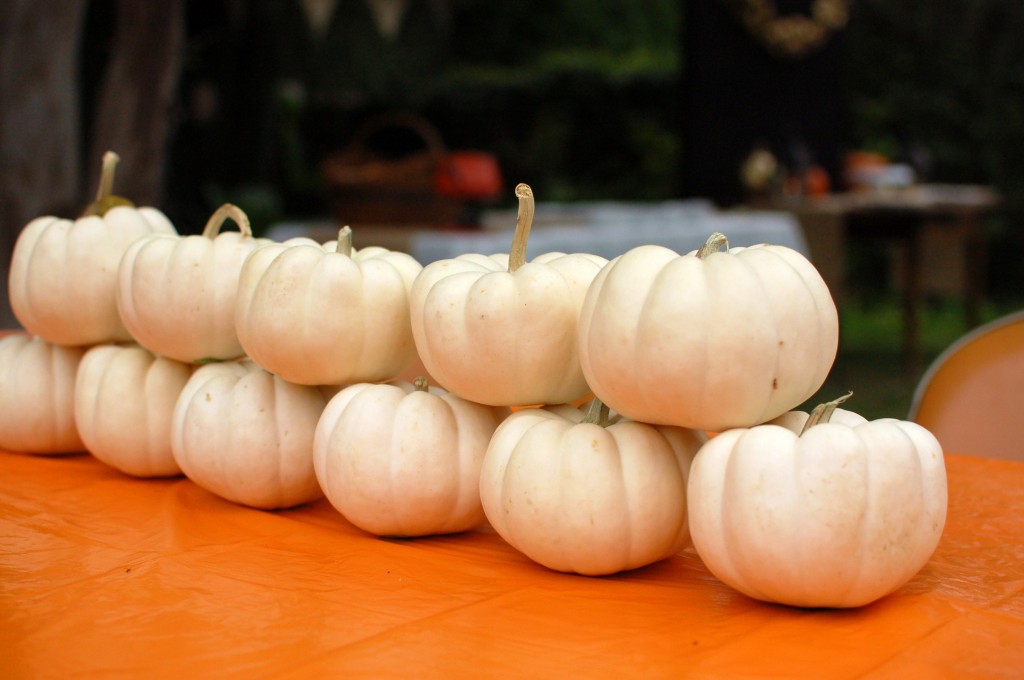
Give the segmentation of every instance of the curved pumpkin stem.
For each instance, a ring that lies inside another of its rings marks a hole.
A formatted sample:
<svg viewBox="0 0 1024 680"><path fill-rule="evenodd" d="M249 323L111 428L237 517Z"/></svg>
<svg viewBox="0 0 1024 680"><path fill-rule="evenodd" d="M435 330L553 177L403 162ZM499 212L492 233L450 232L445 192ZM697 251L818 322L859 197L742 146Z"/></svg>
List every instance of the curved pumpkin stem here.
<svg viewBox="0 0 1024 680"><path fill-rule="evenodd" d="M724 244L725 252L729 252L729 243L727 237L720 232L714 232L708 238L701 248L697 251L696 256L700 259L704 259L714 252L718 252Z"/></svg>
<svg viewBox="0 0 1024 680"><path fill-rule="evenodd" d="M585 415L581 423L595 424L606 428L609 424L610 408L599 398L595 396L591 402Z"/></svg>
<svg viewBox="0 0 1024 680"><path fill-rule="evenodd" d="M801 431L801 435L808 431L813 426L829 422L831 417L838 406L848 400L853 394L852 390L846 394L834 400L817 405L811 412Z"/></svg>
<svg viewBox="0 0 1024 680"><path fill-rule="evenodd" d="M201 235L213 239L219 232L224 222L229 218L235 221L244 237L252 237L251 225L247 216L239 207L229 203L226 203L218 208L211 216L208 220Z"/></svg>
<svg viewBox="0 0 1024 680"><path fill-rule="evenodd" d="M424 392L429 391L429 384L427 378L423 376L419 376L414 379L413 384L415 391Z"/></svg>
<svg viewBox="0 0 1024 680"><path fill-rule="evenodd" d="M135 207L130 200L112 194L114 179L117 166L120 160L119 155L112 151L108 151L103 154L101 175L95 200L86 207L83 216L101 216L114 207L120 206Z"/></svg>
<svg viewBox="0 0 1024 680"><path fill-rule="evenodd" d="M336 252L351 258L353 247L353 233L351 227L345 224L339 231L337 239L337 245Z"/></svg>
<svg viewBox="0 0 1024 680"><path fill-rule="evenodd" d="M535 203L532 189L524 183L519 183L515 189L515 193L519 200L517 223L509 256L508 272L514 272L526 262L526 253L529 235L535 211Z"/></svg>

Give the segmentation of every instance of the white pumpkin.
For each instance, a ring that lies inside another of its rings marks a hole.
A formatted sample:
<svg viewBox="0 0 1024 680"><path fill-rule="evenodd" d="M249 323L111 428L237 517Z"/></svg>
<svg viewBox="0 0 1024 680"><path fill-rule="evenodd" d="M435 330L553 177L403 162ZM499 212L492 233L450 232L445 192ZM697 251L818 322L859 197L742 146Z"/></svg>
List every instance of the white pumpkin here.
<svg viewBox="0 0 1024 680"><path fill-rule="evenodd" d="M607 408L601 412L592 406L586 415L574 407L564 406L518 410L503 422L492 437L481 472L480 496L486 516L498 534L529 558L553 570L591 575L604 575L647 565L675 554L689 544L686 496L687 481L692 458L706 438L702 433L671 426L655 426L617 417L607 418Z"/></svg>
<svg viewBox="0 0 1024 680"><path fill-rule="evenodd" d="M246 214L232 204L225 204L211 216L201 235L177 236L162 234L139 239L128 248L118 268L117 306L123 322L137 343L156 354L187 363L234 359L243 356L244 352L238 340L234 324L234 310L240 271L247 256L260 245L271 243L268 239L254 238ZM218 232L229 216L238 224L240 231Z"/></svg>
<svg viewBox="0 0 1024 680"><path fill-rule="evenodd" d="M159 477L179 475L181 470L174 458L171 446L172 415L178 398L194 369L191 365L158 356L135 344L93 346L83 356L76 376L74 410L78 430L86 449L102 462L129 475L140 477Z"/></svg>
<svg viewBox="0 0 1024 680"><path fill-rule="evenodd" d="M729 430L713 438L699 451L691 469L688 492L691 531L695 548L710 571L728 585L756 599L802 607L858 607L874 601L902 587L925 565L938 543L946 521L947 491L943 452L934 435L915 423L890 419L860 422L846 415L849 425L813 416L799 433L775 424Z"/></svg>
<svg viewBox="0 0 1024 680"><path fill-rule="evenodd" d="M17 333L0 338L0 448L13 451L43 454L59 454L81 452L85 450L75 424L74 413L74 388L76 375L84 350L80 348L57 345L39 338Z"/></svg>
<svg viewBox="0 0 1024 680"><path fill-rule="evenodd" d="M97 200L82 217L72 220L51 216L38 217L25 226L15 244L9 270L9 294L12 310L16 318L28 332L55 344L74 346L129 340L130 334L120 319L116 302L117 269L123 254L134 241L151 234L176 234L175 228L163 213L152 207L133 207L126 201L109 196L118 156L109 151L104 157L104 171Z"/></svg>
<svg viewBox="0 0 1024 680"><path fill-rule="evenodd" d="M579 325L579 354L583 372L594 393L620 413L636 420L716 431L765 422L805 402L822 385L834 361L838 346L838 314L826 285L812 264L797 251L781 246L764 245L729 249L724 235L714 233L702 249L682 256L667 248L651 245L637 247L613 260L596 276L583 304Z"/></svg>
<svg viewBox="0 0 1024 680"><path fill-rule="evenodd" d="M508 411L474 403L438 389L428 390L425 379L415 383L399 382L388 384L359 384L346 387L330 400L319 422L314 442L314 464L318 480L330 503L355 526L375 535L418 536L459 532L474 528L485 521L479 494L480 468L491 436Z"/></svg>
<svg viewBox="0 0 1024 680"><path fill-rule="evenodd" d="M606 261L603 257L586 254L545 253L526 263L525 254L534 208L532 192L522 183L516 190L521 205L512 253L489 256L469 254L428 264L414 282L410 296L413 333L417 349L426 369L442 387L472 401L497 406L516 406L570 402L590 393L577 354L576 336L579 313L588 286Z"/></svg>
<svg viewBox="0 0 1024 680"><path fill-rule="evenodd" d="M173 413L171 444L174 458L185 475L199 486L223 498L240 504L263 509L275 509L296 506L323 497L313 467L313 440L317 424L326 403L324 394L316 387L295 385L270 374L250 360L209 363L197 368L181 392Z"/></svg>
<svg viewBox="0 0 1024 680"><path fill-rule="evenodd" d="M338 239L322 245L305 238L264 246L252 252L242 267L234 315L239 341L247 355L267 370L291 382L309 385L337 385L393 379L414 362L416 356L409 316L409 289L422 267L411 255L378 247L353 250L351 229L344 227Z"/></svg>

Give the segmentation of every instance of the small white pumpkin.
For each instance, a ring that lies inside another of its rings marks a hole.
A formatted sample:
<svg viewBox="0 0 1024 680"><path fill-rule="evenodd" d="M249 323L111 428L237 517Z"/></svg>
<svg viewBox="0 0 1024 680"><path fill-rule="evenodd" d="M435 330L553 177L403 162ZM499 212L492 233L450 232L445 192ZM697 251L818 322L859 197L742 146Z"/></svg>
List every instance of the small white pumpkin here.
<svg viewBox="0 0 1024 680"><path fill-rule="evenodd" d="M156 354L186 363L200 363L212 360L230 360L244 355L234 327L234 310L240 270L246 257L260 245L271 243L270 239L254 238L247 215L234 205L224 204L210 217L201 235L177 236L162 234L141 238L128 248L118 268L117 307L123 322L137 343ZM220 232L221 225L229 218L237 222L240 232Z"/></svg>
<svg viewBox="0 0 1024 680"><path fill-rule="evenodd" d="M874 601L900 588L922 568L933 553L944 528L947 506L946 476L941 445L929 431L915 423L890 419L866 421L853 413L840 418L850 424L829 421L828 413L840 400L816 409L800 433L775 424L729 430L714 437L700 450L692 466L688 490L690 526L695 548L710 571L725 583L755 599L802 607L858 607Z"/></svg>
<svg viewBox="0 0 1024 680"><path fill-rule="evenodd" d="M686 496L687 481L692 458L706 438L703 433L676 427L644 424L616 416L609 419L607 408L595 400L586 414L568 405L517 410L498 427L488 448L481 473L480 490L484 513L497 533L524 555L553 570L591 575L604 575L640 567L674 555L689 544Z"/></svg>
<svg viewBox="0 0 1024 680"><path fill-rule="evenodd" d="M192 373L192 365L157 356L135 344L120 345L108 344L93 347L86 352L80 363L75 384L75 420L86 449L102 462L129 475L140 477L159 477L179 475L181 470L174 458L171 448L171 424L176 401Z"/></svg>
<svg viewBox="0 0 1024 680"><path fill-rule="evenodd" d="M436 381L446 389L472 401L497 406L516 406L570 402L590 393L580 367L576 343L577 320L586 290L606 260L596 255L545 253L526 263L525 255L534 209L533 195L529 187L521 183L516 190L521 206L511 253L489 256L469 254L428 264L414 282L410 296L413 336L423 364Z"/></svg>
<svg viewBox="0 0 1024 680"><path fill-rule="evenodd" d="M579 354L583 372L594 393L618 412L637 420L715 431L762 423L798 406L813 395L828 376L838 348L838 313L826 285L813 265L801 254L787 247L766 245L729 249L726 236L716 233L697 251L684 255L658 245L637 246L610 262L595 279L586 295L579 321Z"/></svg>
<svg viewBox="0 0 1024 680"><path fill-rule="evenodd" d="M28 332L53 343L74 346L129 340L130 334L120 319L116 302L117 269L123 254L134 241L151 234L176 234L175 228L163 213L152 207L134 207L127 201L110 195L118 155L107 151L97 199L79 219L71 220L50 216L34 218L19 234L12 256L9 275L9 295L13 314Z"/></svg>
<svg viewBox="0 0 1024 680"><path fill-rule="evenodd" d="M84 350L80 348L57 345L39 338L17 333L0 338L0 448L15 451L42 454L58 454L82 452L86 449L77 431L74 416L74 388L76 375Z"/></svg>
<svg viewBox="0 0 1024 680"><path fill-rule="evenodd" d="M314 444L314 464L318 480L330 503L354 525L372 534L391 536L419 536L460 532L474 528L485 521L479 494L480 468L491 436L508 411L474 403L438 389L429 390L423 378L414 383L358 384L344 388L330 400L318 424Z"/></svg>
<svg viewBox="0 0 1024 680"><path fill-rule="evenodd" d="M242 267L234 315L239 341L246 354L264 368L289 381L307 385L337 385L393 379L414 362L416 355L409 315L409 288L423 267L408 254L376 247L353 250L351 229L343 227L337 240L322 245L306 237L264 246L252 252Z"/></svg>
<svg viewBox="0 0 1024 680"><path fill-rule="evenodd" d="M323 496L313 468L313 440L317 423L327 402L323 393L315 387L294 385L270 374L250 360L209 363L197 368L181 392L173 413L171 444L174 458L185 475L199 486L227 500L260 509L278 509L304 504Z"/></svg>

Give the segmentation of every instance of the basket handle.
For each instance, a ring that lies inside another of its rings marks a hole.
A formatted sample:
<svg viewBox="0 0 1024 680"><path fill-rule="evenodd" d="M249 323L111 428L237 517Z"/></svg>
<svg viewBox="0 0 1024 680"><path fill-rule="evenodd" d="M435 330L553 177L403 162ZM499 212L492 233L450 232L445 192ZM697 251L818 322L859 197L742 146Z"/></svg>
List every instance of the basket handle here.
<svg viewBox="0 0 1024 680"><path fill-rule="evenodd" d="M430 155L438 159L446 153L447 149L438 130L424 118L415 114L406 112L395 112L373 116L366 121L356 130L348 149L360 152L368 151L367 143L376 133L388 128L403 128L411 130L419 136Z"/></svg>

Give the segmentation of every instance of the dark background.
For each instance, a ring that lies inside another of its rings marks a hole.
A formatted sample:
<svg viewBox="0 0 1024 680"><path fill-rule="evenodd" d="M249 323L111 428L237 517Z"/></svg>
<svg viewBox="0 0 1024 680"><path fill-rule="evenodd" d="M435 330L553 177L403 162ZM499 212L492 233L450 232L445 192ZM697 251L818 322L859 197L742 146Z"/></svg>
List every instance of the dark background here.
<svg viewBox="0 0 1024 680"><path fill-rule="evenodd" d="M554 0L550 2L483 3L466 0L410 0L399 33L389 39L376 28L368 0L338 0L328 22L313 28L298 0L8 0L0 8L0 223L7 253L23 224L40 213L73 216L93 195L101 152L112 147L123 156L116 189L138 203L161 206L182 233L197 232L216 206L229 200L245 208L258 231L275 222L327 215L319 163L348 144L359 123L385 110L411 110L435 125L448 146L494 152L509 185L528 181L541 201L658 200L700 195L729 206L743 199L737 166L755 143L765 143L791 168L814 161L836 176L844 152L865 148L915 163L928 181L989 183L1004 192L1006 207L989 225L993 242L990 290L996 297L1024 290L1020 269L1024 150L1024 7L1018 0L976 0L960 3L866 0L851 3L850 23L818 51L802 59L781 58L765 50L726 7L728 0ZM811 0L775 0L780 15L810 12ZM416 139L394 138L399 147Z"/></svg>

